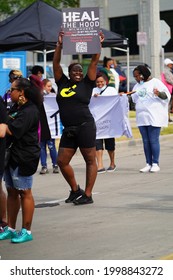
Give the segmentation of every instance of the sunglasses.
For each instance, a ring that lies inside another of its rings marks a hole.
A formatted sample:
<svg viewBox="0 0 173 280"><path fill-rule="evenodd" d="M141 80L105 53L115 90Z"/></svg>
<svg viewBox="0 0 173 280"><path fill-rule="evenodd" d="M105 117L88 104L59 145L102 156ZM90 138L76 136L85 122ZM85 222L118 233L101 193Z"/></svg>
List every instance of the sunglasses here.
<svg viewBox="0 0 173 280"><path fill-rule="evenodd" d="M15 90L20 90L16 87L12 87L10 90L10 92L14 91Z"/></svg>
<svg viewBox="0 0 173 280"><path fill-rule="evenodd" d="M22 76L12 75L14 74L10 75L9 80L10 82L14 80L16 80L22 78Z"/></svg>

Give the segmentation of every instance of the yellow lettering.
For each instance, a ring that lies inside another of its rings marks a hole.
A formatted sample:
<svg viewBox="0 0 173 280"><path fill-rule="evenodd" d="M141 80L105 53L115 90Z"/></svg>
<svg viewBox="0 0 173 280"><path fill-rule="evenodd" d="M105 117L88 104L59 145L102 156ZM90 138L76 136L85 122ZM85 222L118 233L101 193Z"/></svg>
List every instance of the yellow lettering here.
<svg viewBox="0 0 173 280"><path fill-rule="evenodd" d="M74 92L73 90L78 86L74 85L73 86L69 88L65 88L61 90L60 95L63 97L70 97L76 94L75 90Z"/></svg>

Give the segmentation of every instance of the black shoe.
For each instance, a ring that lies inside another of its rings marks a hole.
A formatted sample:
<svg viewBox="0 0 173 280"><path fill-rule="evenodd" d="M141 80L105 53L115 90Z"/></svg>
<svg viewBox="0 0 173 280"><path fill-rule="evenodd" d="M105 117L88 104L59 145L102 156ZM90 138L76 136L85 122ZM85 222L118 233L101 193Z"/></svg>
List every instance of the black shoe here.
<svg viewBox="0 0 173 280"><path fill-rule="evenodd" d="M73 200L73 203L76 205L90 204L94 202L93 201L92 196L88 197L88 196L85 195L87 194L84 194L80 196Z"/></svg>
<svg viewBox="0 0 173 280"><path fill-rule="evenodd" d="M57 165L56 164L53 168L53 173L59 173L59 170Z"/></svg>
<svg viewBox="0 0 173 280"><path fill-rule="evenodd" d="M74 199L75 199L84 194L84 190L80 189L80 188L78 185L78 190L76 191L71 190L70 193L69 197L65 200L65 203L70 203L74 201Z"/></svg>

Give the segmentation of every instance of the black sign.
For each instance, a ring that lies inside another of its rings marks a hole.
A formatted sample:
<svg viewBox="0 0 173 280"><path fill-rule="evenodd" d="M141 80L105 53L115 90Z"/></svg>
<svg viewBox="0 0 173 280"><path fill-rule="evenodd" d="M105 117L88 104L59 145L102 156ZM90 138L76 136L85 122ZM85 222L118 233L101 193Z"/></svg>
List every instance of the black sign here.
<svg viewBox="0 0 173 280"><path fill-rule="evenodd" d="M91 54L100 53L100 41L99 37L100 27L99 12L99 8L67 8L62 10L63 14L63 20L62 27L64 32L63 45L63 54Z"/></svg>

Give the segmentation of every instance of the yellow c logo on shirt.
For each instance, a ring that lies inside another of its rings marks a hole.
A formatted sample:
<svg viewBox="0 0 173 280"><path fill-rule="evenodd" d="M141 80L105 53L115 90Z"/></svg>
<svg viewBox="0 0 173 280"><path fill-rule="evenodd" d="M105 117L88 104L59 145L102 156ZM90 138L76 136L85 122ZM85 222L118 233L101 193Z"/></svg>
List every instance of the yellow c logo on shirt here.
<svg viewBox="0 0 173 280"><path fill-rule="evenodd" d="M74 85L71 87L62 89L60 92L60 95L63 97L70 97L74 95L75 94L77 93L74 91L73 91L77 86L78 85Z"/></svg>

